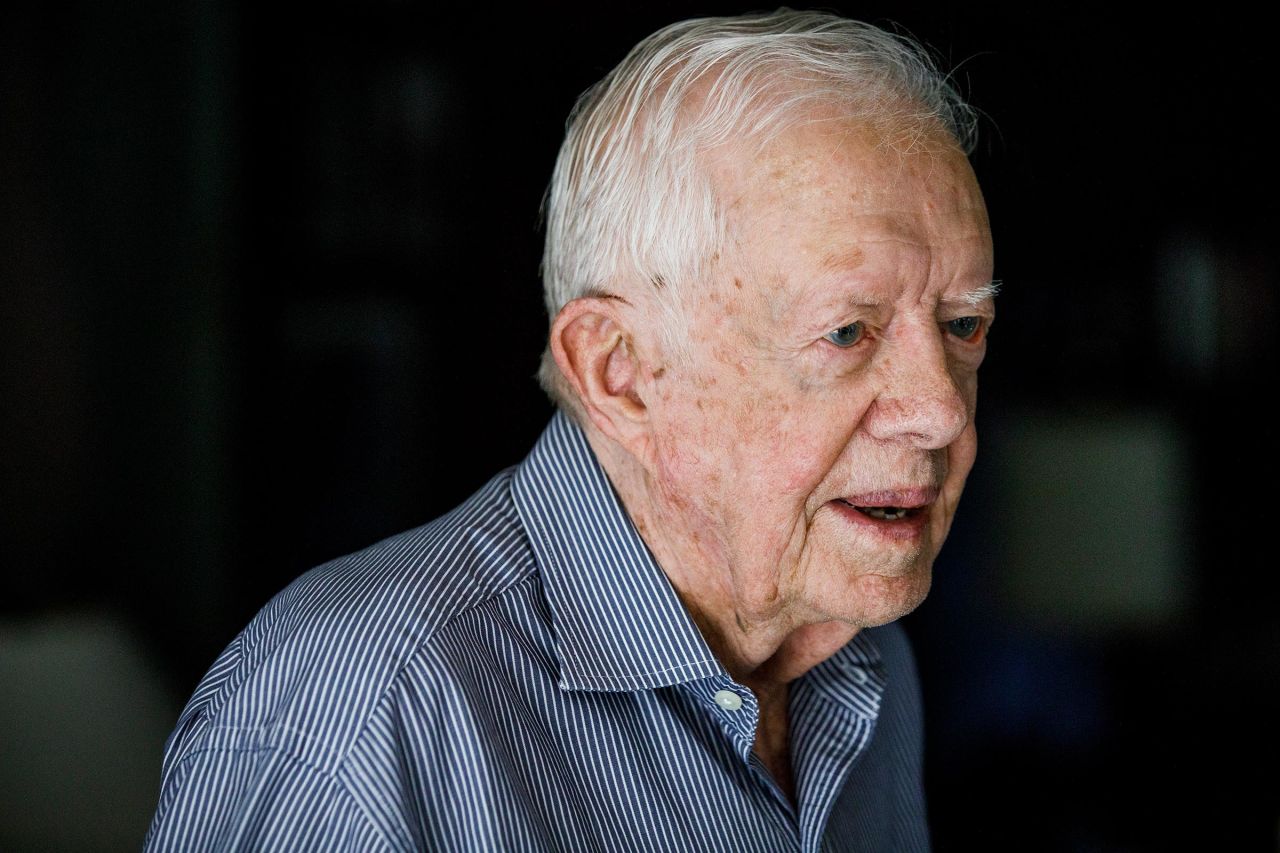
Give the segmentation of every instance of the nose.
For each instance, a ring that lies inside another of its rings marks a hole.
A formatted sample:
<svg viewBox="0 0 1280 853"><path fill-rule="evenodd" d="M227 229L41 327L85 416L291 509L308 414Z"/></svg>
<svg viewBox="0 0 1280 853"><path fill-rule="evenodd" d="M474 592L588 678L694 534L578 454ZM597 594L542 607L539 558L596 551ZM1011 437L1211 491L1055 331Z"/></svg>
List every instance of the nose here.
<svg viewBox="0 0 1280 853"><path fill-rule="evenodd" d="M940 449L949 445L962 434L969 422L969 408L947 358L942 331L933 323L926 328L913 329L884 344L878 355L879 392L865 416L866 429L876 438L887 441L906 441L922 449Z"/></svg>

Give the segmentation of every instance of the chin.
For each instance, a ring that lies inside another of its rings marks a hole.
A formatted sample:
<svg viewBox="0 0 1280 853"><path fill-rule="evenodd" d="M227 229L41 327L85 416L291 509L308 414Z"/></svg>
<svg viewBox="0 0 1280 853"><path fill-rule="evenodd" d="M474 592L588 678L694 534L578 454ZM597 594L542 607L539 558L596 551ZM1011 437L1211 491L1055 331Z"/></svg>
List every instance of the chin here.
<svg viewBox="0 0 1280 853"><path fill-rule="evenodd" d="M875 627L890 623L915 610L926 599L932 580L931 564L925 564L900 573L888 574L866 574L859 577L850 592L849 620L861 627Z"/></svg>

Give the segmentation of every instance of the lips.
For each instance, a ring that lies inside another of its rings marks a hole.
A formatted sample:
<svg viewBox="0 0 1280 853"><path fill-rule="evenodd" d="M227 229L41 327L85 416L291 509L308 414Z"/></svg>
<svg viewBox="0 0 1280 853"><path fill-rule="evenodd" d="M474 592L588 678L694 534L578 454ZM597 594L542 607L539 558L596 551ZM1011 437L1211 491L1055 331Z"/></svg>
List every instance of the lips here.
<svg viewBox="0 0 1280 853"><path fill-rule="evenodd" d="M918 546L929 525L929 512L938 497L938 488L930 487L908 487L853 494L827 502L848 523L865 533L875 535L886 542L898 542Z"/></svg>
<svg viewBox="0 0 1280 853"><path fill-rule="evenodd" d="M861 511L880 510L887 512L909 511L918 510L932 504L937 498L939 491L937 487L925 486L923 487L910 487L888 490L882 490L847 496L838 500Z"/></svg>
<svg viewBox="0 0 1280 853"><path fill-rule="evenodd" d="M939 491L937 487L907 487L856 494L836 499L832 502L846 511L853 520L862 519L874 525L901 529L905 533L907 528L920 528L927 518L929 508L937 498Z"/></svg>

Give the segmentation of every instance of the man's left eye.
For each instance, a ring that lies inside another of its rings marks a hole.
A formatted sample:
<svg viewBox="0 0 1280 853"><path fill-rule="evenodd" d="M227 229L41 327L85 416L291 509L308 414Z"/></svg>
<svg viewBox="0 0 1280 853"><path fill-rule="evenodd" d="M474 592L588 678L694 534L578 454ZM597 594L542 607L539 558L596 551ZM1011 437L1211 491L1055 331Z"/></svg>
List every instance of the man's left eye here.
<svg viewBox="0 0 1280 853"><path fill-rule="evenodd" d="M945 323L948 332L956 337L966 341L974 341L979 335L983 326L982 318L977 316L968 316L952 320Z"/></svg>

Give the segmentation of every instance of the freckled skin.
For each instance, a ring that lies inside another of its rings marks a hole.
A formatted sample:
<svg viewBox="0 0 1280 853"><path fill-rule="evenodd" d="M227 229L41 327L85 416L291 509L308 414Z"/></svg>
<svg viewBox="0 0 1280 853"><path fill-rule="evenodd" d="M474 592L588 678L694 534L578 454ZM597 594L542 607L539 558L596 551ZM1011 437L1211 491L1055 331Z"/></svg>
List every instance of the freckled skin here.
<svg viewBox="0 0 1280 853"><path fill-rule="evenodd" d="M772 642L800 628L835 620L850 629L889 622L914 608L928 592L932 562L945 537L977 447L973 418L981 349L948 338L940 323L938 300L970 291L991 279L990 235L981 195L964 156L939 138L923 150L903 154L852 128L834 134L828 124L787 133L767 150L764 168L739 161L730 150L714 160L713 173L724 197L733 198L735 241L707 298L695 300L690 364L669 370L661 379L663 406L652 408L653 441L646 485L653 493L654 551L688 600L711 621L747 625ZM827 503L842 496L915 485L938 485L942 493L918 542L888 541L847 524ZM843 352L820 335L853 320L875 325L874 339L859 349ZM859 299L879 301L873 312L849 309ZM687 548L691 528L699 530L698 552Z"/></svg>
<svg viewBox="0 0 1280 853"><path fill-rule="evenodd" d="M947 533L977 446L972 423L983 344L974 346L946 337L939 301L958 298L991 279L992 256L986 210L967 160L940 135L904 153L859 128L818 123L783 134L753 162L726 148L709 161L721 198L731 201L733 241L695 301L688 362L655 358L667 371L651 371L638 393L651 404L652 436L641 461L643 485L622 492L628 507L649 517L649 545L709 634L723 634L727 657L750 670L809 636L828 638L807 652L821 660L863 626L884 624L912 610L928 592L932 563ZM848 523L829 503L847 495L933 484L942 490L920 538L906 542L879 537ZM869 325L868 341L845 352L821 336L853 320ZM963 313L990 315L989 304Z"/></svg>
<svg viewBox="0 0 1280 853"><path fill-rule="evenodd" d="M977 447L973 419L985 337L969 343L949 334L944 323L960 316L992 317L991 304L965 304L963 296L991 280L992 252L985 206L967 160L942 134L914 135L906 152L857 126L825 120L782 134L757 158L726 148L709 156L709 166L734 236L692 304L688 359L669 359L637 322L636 352L653 363L639 369L638 396L646 402L649 425L643 448L610 454L597 435L590 436L644 537L726 668L760 695L763 712L759 751L781 781L786 775L786 684L838 650L861 628L890 622L916 607L929 590L932 564L949 528ZM940 490L918 537L897 540L852 522L832 501L882 490L926 486ZM863 323L865 336L845 350L822 337L850 323Z"/></svg>

